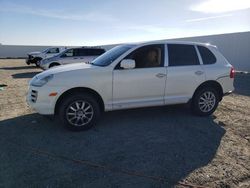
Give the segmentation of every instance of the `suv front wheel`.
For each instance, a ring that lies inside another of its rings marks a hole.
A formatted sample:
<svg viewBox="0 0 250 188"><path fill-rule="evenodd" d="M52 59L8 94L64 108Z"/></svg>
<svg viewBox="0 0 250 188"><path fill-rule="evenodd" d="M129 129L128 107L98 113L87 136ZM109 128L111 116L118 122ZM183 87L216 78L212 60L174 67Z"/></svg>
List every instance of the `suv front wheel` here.
<svg viewBox="0 0 250 188"><path fill-rule="evenodd" d="M205 87L197 91L193 98L192 103L192 109L194 113L200 116L208 116L212 114L216 109L218 105L219 101L219 96L217 91L213 88L207 87Z"/></svg>
<svg viewBox="0 0 250 188"><path fill-rule="evenodd" d="M99 105L95 99L95 98L90 95L86 94L75 94L65 98L62 102L59 107L59 115L58 113L61 122L69 129L75 131L87 130L94 126L94 125L98 119L100 114L100 109Z"/></svg>

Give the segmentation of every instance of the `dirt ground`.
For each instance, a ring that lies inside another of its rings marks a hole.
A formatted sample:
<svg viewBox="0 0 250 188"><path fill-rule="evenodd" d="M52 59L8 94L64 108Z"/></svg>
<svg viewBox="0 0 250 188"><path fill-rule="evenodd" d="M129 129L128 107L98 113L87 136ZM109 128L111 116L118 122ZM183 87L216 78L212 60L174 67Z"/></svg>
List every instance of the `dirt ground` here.
<svg viewBox="0 0 250 188"><path fill-rule="evenodd" d="M0 60L0 187L175 187L250 187L250 74L237 74L235 81L235 91L232 95L224 97L217 110L213 116L203 118L193 116L186 106L173 106L121 111L105 113L97 126L93 129L86 132L74 133L68 131L57 123L32 111L27 105L25 99L28 82L33 76L42 71L35 67L26 65L24 60L10 60Z"/></svg>

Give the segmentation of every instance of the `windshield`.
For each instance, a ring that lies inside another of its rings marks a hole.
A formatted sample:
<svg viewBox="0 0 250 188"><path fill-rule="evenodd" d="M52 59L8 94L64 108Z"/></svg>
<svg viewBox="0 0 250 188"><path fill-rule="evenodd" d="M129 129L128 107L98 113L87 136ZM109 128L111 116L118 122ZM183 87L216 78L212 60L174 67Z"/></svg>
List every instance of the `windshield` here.
<svg viewBox="0 0 250 188"><path fill-rule="evenodd" d="M110 64L124 53L126 52L134 46L132 45L120 45L122 46L118 46L113 48L97 58L92 62L93 65L100 66L106 66L110 65Z"/></svg>
<svg viewBox="0 0 250 188"><path fill-rule="evenodd" d="M41 52L44 53L48 51L49 49L50 48L47 48Z"/></svg>

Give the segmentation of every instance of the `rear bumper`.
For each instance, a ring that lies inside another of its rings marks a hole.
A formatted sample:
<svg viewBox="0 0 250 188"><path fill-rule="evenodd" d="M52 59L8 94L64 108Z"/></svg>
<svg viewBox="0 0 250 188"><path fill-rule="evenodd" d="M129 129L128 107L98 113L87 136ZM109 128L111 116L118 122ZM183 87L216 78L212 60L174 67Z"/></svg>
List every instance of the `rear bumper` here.
<svg viewBox="0 0 250 188"><path fill-rule="evenodd" d="M218 79L217 80L222 87L223 93L225 95L227 95L233 92L234 90L234 79L233 79L228 76L223 76L225 77L222 77Z"/></svg>

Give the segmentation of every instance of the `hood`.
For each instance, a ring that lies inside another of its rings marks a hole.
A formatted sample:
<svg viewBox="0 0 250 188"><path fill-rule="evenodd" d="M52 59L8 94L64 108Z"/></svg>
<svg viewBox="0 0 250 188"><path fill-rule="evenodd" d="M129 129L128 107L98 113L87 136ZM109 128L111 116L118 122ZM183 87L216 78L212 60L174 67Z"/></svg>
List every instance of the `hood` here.
<svg viewBox="0 0 250 188"><path fill-rule="evenodd" d="M98 66L94 66L90 64L82 63L73 63L75 64L62 65L54 67L42 72L35 76L39 78L40 77L44 77L51 74L55 75L55 74L67 72L77 70L88 69L92 68L96 68Z"/></svg>
<svg viewBox="0 0 250 188"><path fill-rule="evenodd" d="M37 55L42 53L40 52L36 51L38 52L31 52L27 54L29 55Z"/></svg>

